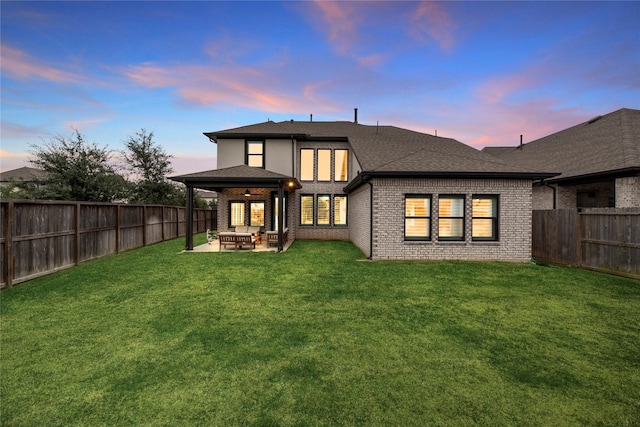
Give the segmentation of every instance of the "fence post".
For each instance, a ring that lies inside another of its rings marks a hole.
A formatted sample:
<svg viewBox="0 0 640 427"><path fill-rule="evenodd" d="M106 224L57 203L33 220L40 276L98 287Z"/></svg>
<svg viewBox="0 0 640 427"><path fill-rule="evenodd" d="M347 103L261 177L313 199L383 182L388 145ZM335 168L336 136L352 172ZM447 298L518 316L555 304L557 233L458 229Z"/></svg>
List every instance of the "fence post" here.
<svg viewBox="0 0 640 427"><path fill-rule="evenodd" d="M116 228L115 233L116 231L115 241L116 249L116 253L120 253L120 211L121 205L117 204L119 205L116 205L116 225L115 223Z"/></svg>
<svg viewBox="0 0 640 427"><path fill-rule="evenodd" d="M146 206L147 205L143 206L143 246L146 246L147 244L147 210Z"/></svg>
<svg viewBox="0 0 640 427"><path fill-rule="evenodd" d="M5 232L5 247L3 263L4 265L3 272L5 285L9 288L12 286L14 271L14 260L12 240L13 218L14 204L13 200L9 200L7 206L7 212L3 219L3 225Z"/></svg>
<svg viewBox="0 0 640 427"><path fill-rule="evenodd" d="M74 261L75 265L79 265L80 263L80 206L79 202L75 204L75 240L74 257Z"/></svg>
<svg viewBox="0 0 640 427"><path fill-rule="evenodd" d="M577 256L577 267L580 268L582 267L582 260L583 254L582 256L583 226L583 217L582 212L578 211L577 214L577 236L576 240L577 248L576 246Z"/></svg>

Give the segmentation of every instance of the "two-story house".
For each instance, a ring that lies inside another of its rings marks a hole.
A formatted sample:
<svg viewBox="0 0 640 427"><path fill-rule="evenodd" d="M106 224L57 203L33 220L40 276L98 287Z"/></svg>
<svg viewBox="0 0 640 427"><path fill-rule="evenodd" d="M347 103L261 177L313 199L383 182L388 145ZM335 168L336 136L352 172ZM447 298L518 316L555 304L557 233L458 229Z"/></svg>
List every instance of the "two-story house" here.
<svg viewBox="0 0 640 427"><path fill-rule="evenodd" d="M289 239L326 239L350 240L371 259L458 259L527 261L531 256L532 181L555 175L511 165L454 140L390 126L362 125L355 121L321 122L303 121L267 122L205 134L218 148L218 169L173 177L187 186L189 200L195 189L215 190L218 194L218 226L221 231L239 226L259 226L266 230L288 230ZM192 230L187 230L187 250L193 249ZM188 216L192 215L188 200Z"/></svg>

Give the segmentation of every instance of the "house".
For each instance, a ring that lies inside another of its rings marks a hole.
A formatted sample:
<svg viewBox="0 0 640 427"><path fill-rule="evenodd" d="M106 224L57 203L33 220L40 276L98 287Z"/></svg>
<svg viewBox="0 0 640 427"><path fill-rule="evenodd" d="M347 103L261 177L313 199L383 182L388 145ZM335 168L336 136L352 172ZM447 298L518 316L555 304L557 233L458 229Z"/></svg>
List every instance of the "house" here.
<svg viewBox="0 0 640 427"><path fill-rule="evenodd" d="M557 176L544 178L535 182L533 190L533 205L535 209L556 209L602 207L640 207L640 110L623 108L605 115L597 117L572 127L517 147L488 147L482 150L507 162L527 168L553 170L561 173Z"/></svg>
<svg viewBox="0 0 640 427"><path fill-rule="evenodd" d="M359 124L356 120L331 122L301 121L267 122L204 134L218 147L218 169L173 177L187 186L188 209L195 188L218 192L218 226L221 232L239 226L259 226L266 230L278 230L279 249L282 249L282 230L287 229L289 239L335 239L352 241L371 259L446 259L527 261L531 255L532 182L551 177L555 174L512 165L449 138L439 137L396 127ZM193 249L192 232L187 230L187 250Z"/></svg>
<svg viewBox="0 0 640 427"><path fill-rule="evenodd" d="M29 167L22 167L20 168L11 170L3 172L0 172L0 186L6 186L12 183L22 183L37 182L45 177L45 173L43 170Z"/></svg>

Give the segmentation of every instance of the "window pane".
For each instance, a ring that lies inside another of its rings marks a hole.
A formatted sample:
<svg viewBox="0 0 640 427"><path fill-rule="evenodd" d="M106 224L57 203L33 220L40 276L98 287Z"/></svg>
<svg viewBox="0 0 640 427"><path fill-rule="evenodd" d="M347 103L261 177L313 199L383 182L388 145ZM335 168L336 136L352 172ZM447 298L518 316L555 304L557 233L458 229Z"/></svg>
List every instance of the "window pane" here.
<svg viewBox="0 0 640 427"><path fill-rule="evenodd" d="M429 216L430 210L430 198L406 198L405 205L405 216L410 217L417 217L415 216L425 217Z"/></svg>
<svg viewBox="0 0 640 427"><path fill-rule="evenodd" d="M334 181L347 181L348 177L348 150L335 150L334 153L335 158L334 163Z"/></svg>
<svg viewBox="0 0 640 427"><path fill-rule="evenodd" d="M492 219L473 219L472 222L473 234L472 238L493 238L495 235L494 227L495 221Z"/></svg>
<svg viewBox="0 0 640 427"><path fill-rule="evenodd" d="M318 206L317 225L330 225L330 196L326 195L322 196L318 196Z"/></svg>
<svg viewBox="0 0 640 427"><path fill-rule="evenodd" d="M277 196L273 198L273 221L272 230L276 231L278 230L279 200ZM282 213L284 228L288 227L287 226L286 202L286 197L282 206Z"/></svg>
<svg viewBox="0 0 640 427"><path fill-rule="evenodd" d="M405 237L422 238L428 238L430 235L430 220L427 218L422 219L414 218L405 218Z"/></svg>
<svg viewBox="0 0 640 427"><path fill-rule="evenodd" d="M464 226L464 222L463 219L447 219L439 218L439 237L444 238L463 238L464 236L463 230Z"/></svg>
<svg viewBox="0 0 640 427"><path fill-rule="evenodd" d="M244 210L245 206L244 202L231 202L230 221L230 227L240 226L244 226Z"/></svg>
<svg viewBox="0 0 640 427"><path fill-rule="evenodd" d="M248 158L248 166L255 167L262 167L263 165L263 159L262 155L249 155Z"/></svg>
<svg viewBox="0 0 640 427"><path fill-rule="evenodd" d="M300 179L304 181L313 181L314 177L314 149L301 149L301 175Z"/></svg>
<svg viewBox="0 0 640 427"><path fill-rule="evenodd" d="M301 196L301 225L313 225L313 196Z"/></svg>
<svg viewBox="0 0 640 427"><path fill-rule="evenodd" d="M263 154L263 149L264 145L262 141L251 141L249 142L248 143L248 154Z"/></svg>
<svg viewBox="0 0 640 427"><path fill-rule="evenodd" d="M250 226L264 226L264 202L251 202L250 207Z"/></svg>
<svg viewBox="0 0 640 427"><path fill-rule="evenodd" d="M473 217L483 217L488 218L497 216L497 204L495 198L474 198L472 207L473 213L472 212Z"/></svg>
<svg viewBox="0 0 640 427"><path fill-rule="evenodd" d="M334 225L347 225L347 196L334 196Z"/></svg>
<svg viewBox="0 0 640 427"><path fill-rule="evenodd" d="M464 217L464 198L440 198L439 203L439 216L444 217Z"/></svg>
<svg viewBox="0 0 640 427"><path fill-rule="evenodd" d="M318 150L318 178L317 176L318 181L331 181L331 150L321 149L323 150Z"/></svg>

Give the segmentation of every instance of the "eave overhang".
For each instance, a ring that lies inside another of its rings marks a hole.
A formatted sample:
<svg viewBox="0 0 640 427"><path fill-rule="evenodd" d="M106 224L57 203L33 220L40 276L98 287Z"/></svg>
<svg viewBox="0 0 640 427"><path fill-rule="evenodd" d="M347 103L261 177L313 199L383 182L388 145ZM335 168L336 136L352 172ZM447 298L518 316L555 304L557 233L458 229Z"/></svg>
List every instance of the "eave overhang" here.
<svg viewBox="0 0 640 427"><path fill-rule="evenodd" d="M205 132L203 133L212 143L217 143L217 139L238 139L242 140L251 139L294 139L300 141L318 141L341 142L348 142L348 137L342 136L317 136L301 133L227 133Z"/></svg>
<svg viewBox="0 0 640 427"><path fill-rule="evenodd" d="M594 183L596 182L631 176L640 176L640 166L636 167L631 167L594 173L575 176L551 178L544 180L544 184L573 185Z"/></svg>

